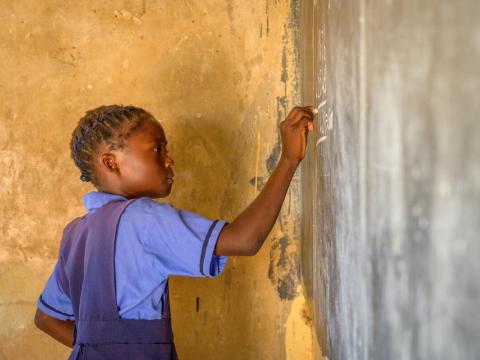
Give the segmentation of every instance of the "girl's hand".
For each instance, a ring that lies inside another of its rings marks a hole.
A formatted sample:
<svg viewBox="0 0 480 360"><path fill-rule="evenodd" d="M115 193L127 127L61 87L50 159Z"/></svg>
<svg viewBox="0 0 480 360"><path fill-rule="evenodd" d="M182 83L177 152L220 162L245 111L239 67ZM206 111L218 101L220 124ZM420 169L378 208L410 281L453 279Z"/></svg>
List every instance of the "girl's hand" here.
<svg viewBox="0 0 480 360"><path fill-rule="evenodd" d="M282 143L282 156L280 157L297 164L304 158L307 144L308 131L314 131L314 121L313 106L307 106L305 107L294 107L290 112L284 121L280 122L280 128Z"/></svg>
<svg viewBox="0 0 480 360"><path fill-rule="evenodd" d="M277 218L288 190L289 185L295 173L297 166L304 156L307 140L308 131L314 131L312 107L295 107L280 125L280 129L282 141L282 153L281 158L260 193L247 208L230 223L223 227L216 244L214 254L227 256L244 255L252 256L258 252L271 230Z"/></svg>

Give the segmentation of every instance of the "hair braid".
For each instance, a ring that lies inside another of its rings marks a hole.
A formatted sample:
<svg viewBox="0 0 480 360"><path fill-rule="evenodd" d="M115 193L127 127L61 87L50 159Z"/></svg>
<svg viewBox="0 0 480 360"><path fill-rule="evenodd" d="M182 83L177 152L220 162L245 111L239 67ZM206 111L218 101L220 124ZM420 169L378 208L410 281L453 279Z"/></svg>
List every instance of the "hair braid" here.
<svg viewBox="0 0 480 360"><path fill-rule="evenodd" d="M103 106L87 111L80 120L77 126L72 133L72 137L70 142L71 156L75 164L81 170L80 180L86 182L90 181L96 185L97 183L93 164L98 146L103 143L109 144L110 149L119 149L123 148L127 139L134 131L140 127L144 119L152 116L143 109L132 106L111 105L107 106Z"/></svg>

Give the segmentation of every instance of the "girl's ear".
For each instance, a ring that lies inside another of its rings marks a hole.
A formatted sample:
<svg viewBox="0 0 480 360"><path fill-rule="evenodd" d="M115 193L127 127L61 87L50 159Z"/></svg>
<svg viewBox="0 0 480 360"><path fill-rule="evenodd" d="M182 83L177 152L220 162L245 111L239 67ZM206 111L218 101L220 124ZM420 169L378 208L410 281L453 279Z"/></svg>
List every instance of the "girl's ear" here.
<svg viewBox="0 0 480 360"><path fill-rule="evenodd" d="M110 153L107 153L102 155L102 163L105 169L109 172L118 172L119 168L117 160L115 155Z"/></svg>

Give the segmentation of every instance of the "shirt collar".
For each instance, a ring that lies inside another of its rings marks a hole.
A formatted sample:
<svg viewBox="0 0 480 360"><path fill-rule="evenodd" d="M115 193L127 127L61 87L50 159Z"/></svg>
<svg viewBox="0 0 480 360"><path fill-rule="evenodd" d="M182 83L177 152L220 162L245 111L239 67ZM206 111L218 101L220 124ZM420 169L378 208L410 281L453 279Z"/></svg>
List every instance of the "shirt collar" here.
<svg viewBox="0 0 480 360"><path fill-rule="evenodd" d="M125 197L120 195L94 191L86 194L82 197L86 210L90 212L91 211L101 207L106 204L114 200L129 200Z"/></svg>

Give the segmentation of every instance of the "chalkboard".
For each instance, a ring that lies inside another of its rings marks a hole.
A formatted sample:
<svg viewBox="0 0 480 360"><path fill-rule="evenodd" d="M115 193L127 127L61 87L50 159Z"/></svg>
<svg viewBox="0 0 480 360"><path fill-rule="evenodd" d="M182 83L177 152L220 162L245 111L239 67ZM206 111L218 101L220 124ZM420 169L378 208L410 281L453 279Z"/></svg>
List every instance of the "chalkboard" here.
<svg viewBox="0 0 480 360"><path fill-rule="evenodd" d="M309 305L312 309L316 340L329 359L480 359L480 21L480 1L441 2L433 0L373 1L303 1L301 24L303 103L319 106L316 134L310 134L308 152L301 168L302 192L302 276Z"/></svg>

